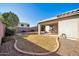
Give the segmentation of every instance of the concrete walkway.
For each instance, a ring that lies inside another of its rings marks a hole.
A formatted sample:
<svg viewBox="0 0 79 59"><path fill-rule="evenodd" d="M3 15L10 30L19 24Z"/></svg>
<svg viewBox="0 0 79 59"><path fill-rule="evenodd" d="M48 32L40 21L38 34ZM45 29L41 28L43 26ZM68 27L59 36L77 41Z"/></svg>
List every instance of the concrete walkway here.
<svg viewBox="0 0 79 59"><path fill-rule="evenodd" d="M59 39L60 45L60 47L58 51L57 50L57 54L65 56L79 56L79 41L77 41L66 39Z"/></svg>

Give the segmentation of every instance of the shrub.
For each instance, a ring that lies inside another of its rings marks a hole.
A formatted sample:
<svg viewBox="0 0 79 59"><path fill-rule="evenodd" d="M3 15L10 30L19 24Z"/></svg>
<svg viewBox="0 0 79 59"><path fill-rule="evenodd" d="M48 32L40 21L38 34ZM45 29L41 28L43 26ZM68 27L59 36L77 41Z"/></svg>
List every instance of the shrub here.
<svg viewBox="0 0 79 59"><path fill-rule="evenodd" d="M11 36L9 37L8 35L7 37L3 37L2 42L3 43L4 43L13 39L13 37Z"/></svg>
<svg viewBox="0 0 79 59"><path fill-rule="evenodd" d="M15 34L15 29L10 29L6 27L5 30L5 36L11 36Z"/></svg>
<svg viewBox="0 0 79 59"><path fill-rule="evenodd" d="M2 43L9 41L13 39L13 36L11 36L15 34L15 29L11 29L6 27L5 30L5 35L2 40Z"/></svg>

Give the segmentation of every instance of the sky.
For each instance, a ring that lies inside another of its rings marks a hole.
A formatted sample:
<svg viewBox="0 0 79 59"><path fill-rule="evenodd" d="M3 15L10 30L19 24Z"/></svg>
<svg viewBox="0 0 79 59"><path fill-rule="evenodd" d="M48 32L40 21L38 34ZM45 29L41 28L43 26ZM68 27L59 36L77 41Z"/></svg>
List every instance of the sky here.
<svg viewBox="0 0 79 59"><path fill-rule="evenodd" d="M33 26L36 26L39 21L47 19L58 15L64 12L65 12L75 9L79 8L79 3L0 3L0 13L9 12L10 11L16 14L17 15L18 15L20 22L24 22L30 24L31 28Z"/></svg>

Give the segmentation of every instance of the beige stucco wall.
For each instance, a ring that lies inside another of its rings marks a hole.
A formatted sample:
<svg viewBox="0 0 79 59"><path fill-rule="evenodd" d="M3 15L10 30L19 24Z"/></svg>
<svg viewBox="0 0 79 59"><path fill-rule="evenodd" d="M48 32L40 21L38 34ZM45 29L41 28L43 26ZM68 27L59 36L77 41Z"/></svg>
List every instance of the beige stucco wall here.
<svg viewBox="0 0 79 59"><path fill-rule="evenodd" d="M59 21L58 24L58 30L59 36L63 33L65 33L67 36L67 38L73 38L73 40L76 40L74 38L79 38L79 18L75 18L69 19L67 17L68 20Z"/></svg>
<svg viewBox="0 0 79 59"><path fill-rule="evenodd" d="M0 45L2 40L2 39L4 35L4 26L0 21Z"/></svg>

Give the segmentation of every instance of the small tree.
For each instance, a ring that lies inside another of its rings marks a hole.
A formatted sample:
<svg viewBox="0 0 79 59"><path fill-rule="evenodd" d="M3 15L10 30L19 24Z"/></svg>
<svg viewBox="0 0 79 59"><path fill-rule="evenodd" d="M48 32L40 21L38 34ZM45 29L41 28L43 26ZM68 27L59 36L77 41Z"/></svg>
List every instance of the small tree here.
<svg viewBox="0 0 79 59"><path fill-rule="evenodd" d="M17 15L11 12L5 12L7 13L3 13L2 15L5 21L6 26L9 27L16 27L14 26L18 25L19 21L19 19Z"/></svg>
<svg viewBox="0 0 79 59"><path fill-rule="evenodd" d="M5 20L4 19L2 15L0 15L0 21L4 23Z"/></svg>
<svg viewBox="0 0 79 59"><path fill-rule="evenodd" d="M9 36L14 34L16 26L18 25L19 21L19 19L17 15L11 12L6 12L1 15L3 16L0 16L1 20L5 25L5 36Z"/></svg>

